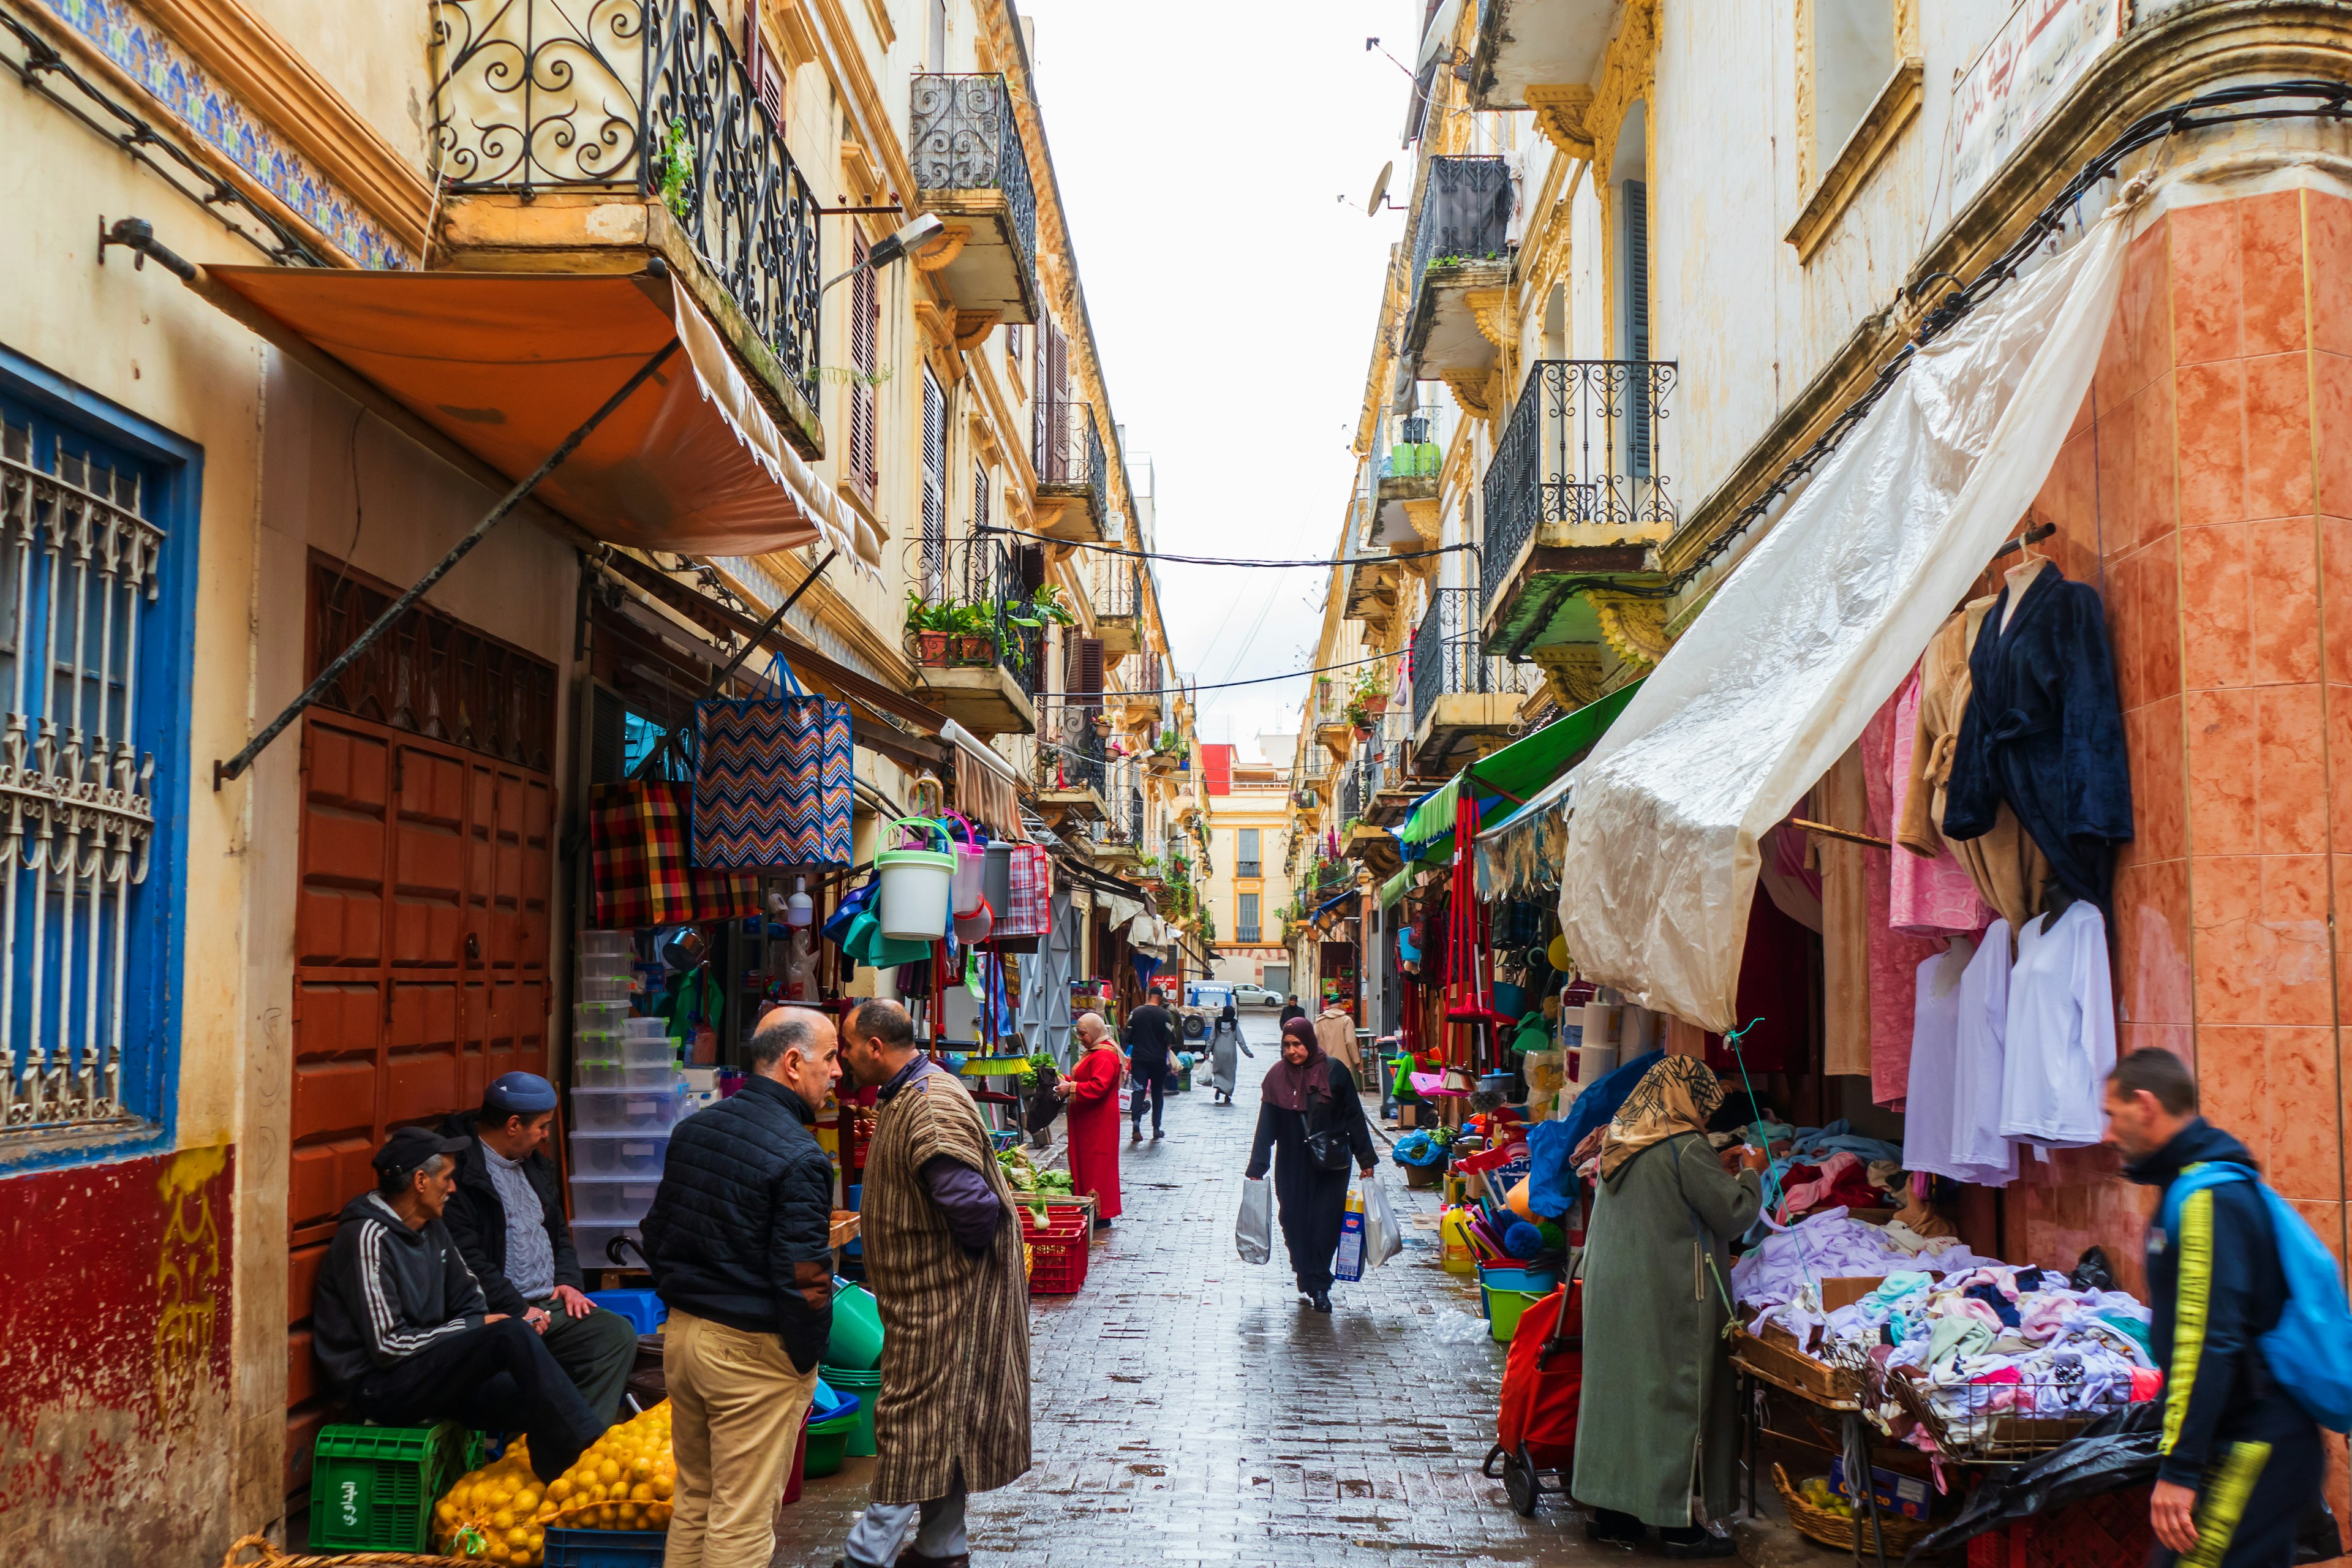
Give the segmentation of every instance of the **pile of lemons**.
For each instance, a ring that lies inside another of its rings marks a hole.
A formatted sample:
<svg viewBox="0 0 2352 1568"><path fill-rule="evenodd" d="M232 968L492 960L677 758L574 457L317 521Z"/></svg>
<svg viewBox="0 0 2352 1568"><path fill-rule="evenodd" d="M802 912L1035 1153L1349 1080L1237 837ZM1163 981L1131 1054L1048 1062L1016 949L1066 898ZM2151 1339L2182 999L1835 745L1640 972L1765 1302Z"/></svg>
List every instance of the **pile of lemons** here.
<svg viewBox="0 0 2352 1568"><path fill-rule="evenodd" d="M435 1505L434 1528L436 1549L451 1555L474 1557L507 1568L539 1568L545 1552L545 1531L551 1528L661 1531L668 1526L675 1478L670 1406L667 1401L605 1432L564 1474L542 1487L530 1467L526 1445L519 1438L497 1462L467 1474Z"/></svg>

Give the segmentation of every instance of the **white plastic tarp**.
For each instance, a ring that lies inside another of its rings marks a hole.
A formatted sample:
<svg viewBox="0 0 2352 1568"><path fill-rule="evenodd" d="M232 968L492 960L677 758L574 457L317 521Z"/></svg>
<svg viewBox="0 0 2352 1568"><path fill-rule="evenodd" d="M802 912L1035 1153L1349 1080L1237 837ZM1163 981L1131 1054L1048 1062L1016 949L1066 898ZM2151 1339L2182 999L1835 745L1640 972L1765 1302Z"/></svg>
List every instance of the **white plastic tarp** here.
<svg viewBox="0 0 2352 1568"><path fill-rule="evenodd" d="M1623 992L1627 1000L1716 1031L1730 1029L1745 928L1759 863L1758 842L1858 738L2042 487L2086 393L2115 306L2132 217L2113 210L2068 250L2012 284L1923 351L1723 584L1576 772L1559 905L1567 944L1583 977Z"/></svg>

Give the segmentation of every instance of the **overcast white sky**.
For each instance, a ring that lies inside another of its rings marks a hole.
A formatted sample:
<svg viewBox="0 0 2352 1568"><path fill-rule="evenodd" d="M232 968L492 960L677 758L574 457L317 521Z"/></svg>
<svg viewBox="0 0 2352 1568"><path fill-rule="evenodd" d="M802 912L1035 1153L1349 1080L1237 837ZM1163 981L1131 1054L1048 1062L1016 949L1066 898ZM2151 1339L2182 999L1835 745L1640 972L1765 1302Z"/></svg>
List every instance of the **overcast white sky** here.
<svg viewBox="0 0 2352 1568"><path fill-rule="evenodd" d="M1418 0L1196 0L1180 9L1118 0L1020 0L1034 25L1037 91L1116 418L1126 426L1129 454L1150 454L1157 469L1158 548L1195 554L1290 557L1328 554L1342 522L1353 468L1349 452L1389 247L1402 234L1402 212L1367 217L1364 204L1382 163L1396 160L1400 200L1411 170L1397 143L1412 86L1403 70L1364 41L1376 35L1389 53L1412 59ZM1161 565L1162 599L1181 668L1202 684L1306 668L1318 629L1327 573ZM1201 695L1201 738L1241 742L1295 724L1304 679Z"/></svg>

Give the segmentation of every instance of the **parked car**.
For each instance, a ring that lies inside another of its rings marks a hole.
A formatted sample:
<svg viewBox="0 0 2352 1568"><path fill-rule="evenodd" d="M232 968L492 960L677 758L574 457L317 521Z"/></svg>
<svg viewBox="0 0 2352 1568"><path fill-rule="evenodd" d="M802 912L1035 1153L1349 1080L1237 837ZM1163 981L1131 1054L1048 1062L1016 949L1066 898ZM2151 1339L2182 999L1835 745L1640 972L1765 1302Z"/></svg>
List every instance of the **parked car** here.
<svg viewBox="0 0 2352 1568"><path fill-rule="evenodd" d="M1236 1006L1279 1007L1285 999L1281 994L1255 984L1240 983L1232 987Z"/></svg>

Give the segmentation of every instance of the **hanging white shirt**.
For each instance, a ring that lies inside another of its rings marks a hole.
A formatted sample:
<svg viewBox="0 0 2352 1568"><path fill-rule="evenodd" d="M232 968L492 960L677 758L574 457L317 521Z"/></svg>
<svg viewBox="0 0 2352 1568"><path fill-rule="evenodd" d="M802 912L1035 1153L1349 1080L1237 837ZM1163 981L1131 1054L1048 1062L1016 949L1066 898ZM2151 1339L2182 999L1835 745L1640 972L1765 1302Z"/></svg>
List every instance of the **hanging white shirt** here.
<svg viewBox="0 0 2352 1568"><path fill-rule="evenodd" d="M2116 1058L2114 1010L2105 923L2095 904L2077 900L2045 932L2041 916L2025 921L2009 985L2000 1128L2001 1135L2054 1147L2094 1145L2102 1138L2104 1083Z"/></svg>
<svg viewBox="0 0 2352 1568"><path fill-rule="evenodd" d="M1913 1048L1905 1124L1905 1168L1979 1184L2003 1185L2015 1175L2014 1153L1998 1131L2009 960L2007 925L1997 920L1979 946L1967 938L1955 939L1946 952L1924 961L1917 969Z"/></svg>

